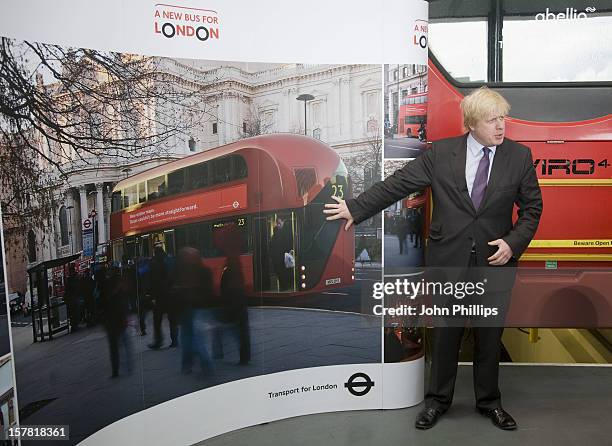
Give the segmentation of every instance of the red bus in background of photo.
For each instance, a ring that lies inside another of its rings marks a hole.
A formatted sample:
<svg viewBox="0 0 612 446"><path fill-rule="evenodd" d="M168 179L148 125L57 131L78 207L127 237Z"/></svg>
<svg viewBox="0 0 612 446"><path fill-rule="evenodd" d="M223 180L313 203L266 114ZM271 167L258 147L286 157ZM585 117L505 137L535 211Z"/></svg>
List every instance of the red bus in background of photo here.
<svg viewBox="0 0 612 446"><path fill-rule="evenodd" d="M512 303L507 319L508 326L559 327L612 327L612 298L610 292L612 272L612 219L608 203L612 203L612 113L589 119L573 122L519 120L510 116L506 119L506 137L530 147L542 192L544 209L536 235L519 262L519 270L512 297ZM429 69L428 139L433 141L465 133L459 104L466 93L481 85L457 84L430 52ZM563 98L564 93L575 97L574 93L599 86L578 86L567 83L560 85L484 83L509 99L511 105L517 105L517 100L535 101L538 94L547 89L556 89L557 98ZM582 103L583 108L589 108L589 103Z"/></svg>
<svg viewBox="0 0 612 446"><path fill-rule="evenodd" d="M427 123L427 92L423 93L410 94L402 99L398 115L398 134L410 137L419 137L419 129L422 123L426 125Z"/></svg>
<svg viewBox="0 0 612 446"><path fill-rule="evenodd" d="M324 204L334 202L332 196L350 198L346 167L335 151L318 140L304 136L285 134L270 134L245 139L158 166L122 180L114 188L112 201L110 253L113 261L147 262L153 254L154 246L161 245L169 258L173 258L181 247L188 246L197 248L203 257L202 263L213 272L214 288L218 294L226 259L219 248L220 234L230 233L240 237L240 259L249 295L268 296L310 293L354 284L355 229L344 231L340 221L327 221L323 212Z"/></svg>

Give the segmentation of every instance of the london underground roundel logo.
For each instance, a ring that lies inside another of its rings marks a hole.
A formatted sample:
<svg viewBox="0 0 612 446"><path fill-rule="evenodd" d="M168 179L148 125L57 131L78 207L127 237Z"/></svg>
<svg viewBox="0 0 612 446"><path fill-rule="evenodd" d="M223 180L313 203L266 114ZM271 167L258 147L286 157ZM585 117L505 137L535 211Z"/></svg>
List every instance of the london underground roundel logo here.
<svg viewBox="0 0 612 446"><path fill-rule="evenodd" d="M352 375L344 385L351 394L355 396L363 396L367 394L375 384L367 374L360 372Z"/></svg>

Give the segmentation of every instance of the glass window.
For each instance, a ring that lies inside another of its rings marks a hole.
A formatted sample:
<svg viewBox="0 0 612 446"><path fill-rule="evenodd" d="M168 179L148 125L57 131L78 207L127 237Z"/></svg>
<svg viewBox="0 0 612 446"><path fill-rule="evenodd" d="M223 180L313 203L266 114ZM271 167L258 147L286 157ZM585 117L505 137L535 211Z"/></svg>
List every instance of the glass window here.
<svg viewBox="0 0 612 446"><path fill-rule="evenodd" d="M163 197L167 195L166 177L164 175L147 181L147 194L148 192L147 198L149 201Z"/></svg>
<svg viewBox="0 0 612 446"><path fill-rule="evenodd" d="M473 18L465 20L444 19L444 23L437 20L432 20L429 27L428 41L431 50L442 65L454 79L460 82L483 82L487 80L487 25L486 18Z"/></svg>
<svg viewBox="0 0 612 446"><path fill-rule="evenodd" d="M138 184L138 191L139 203L144 203L146 200L146 196L147 198L145 184L146 183L142 182Z"/></svg>
<svg viewBox="0 0 612 446"><path fill-rule="evenodd" d="M213 134L217 134L218 130L217 131L218 127L218 124L216 123L212 123L212 132Z"/></svg>
<svg viewBox="0 0 612 446"><path fill-rule="evenodd" d="M112 251L113 259L115 259L119 260L123 258L124 247L123 246L123 241L121 240L116 240L112 242Z"/></svg>
<svg viewBox="0 0 612 446"><path fill-rule="evenodd" d="M208 163L204 162L188 167L188 189L197 189L203 187L209 186Z"/></svg>
<svg viewBox="0 0 612 446"><path fill-rule="evenodd" d="M230 220L208 223L206 225L210 240L206 247L207 254L203 257L216 257L224 255L214 245L215 233L224 227L231 226L241 238L240 252L242 254L250 252L249 243L249 239L250 229L249 231L250 219L247 217L237 217Z"/></svg>
<svg viewBox="0 0 612 446"><path fill-rule="evenodd" d="M60 232L60 236L61 246L65 246L69 244L69 234L68 223L67 210L63 205L60 209L59 216Z"/></svg>
<svg viewBox="0 0 612 446"><path fill-rule="evenodd" d="M179 169L181 170L174 171L168 174L168 192L170 195L180 193L185 191L185 169Z"/></svg>
<svg viewBox="0 0 612 446"><path fill-rule="evenodd" d="M612 81L612 16L586 11L568 2L555 2L559 4L546 8L542 8L542 12L504 17L503 30L503 82L552 82L575 81Z"/></svg>
<svg viewBox="0 0 612 446"><path fill-rule="evenodd" d="M237 179L246 178L248 175L248 171L246 162L243 157L239 155L232 156L234 163L233 169L234 171L234 175L233 179ZM319 140L320 138L320 128L319 131Z"/></svg>
<svg viewBox="0 0 612 446"><path fill-rule="evenodd" d="M124 256L128 259L132 259L137 256L135 255L137 254L136 247L136 241L135 237L131 237L124 239L124 248L122 257L115 259L118 260L122 260Z"/></svg>
<svg viewBox="0 0 612 446"><path fill-rule="evenodd" d="M149 257L152 255L151 252L151 247L150 236L151 235L148 234L141 236L139 240L139 255L142 257Z"/></svg>
<svg viewBox="0 0 612 446"><path fill-rule="evenodd" d="M216 184L225 182L230 181L231 177L231 157L223 157L211 161L212 163L212 177L213 179L212 184Z"/></svg>
<svg viewBox="0 0 612 446"><path fill-rule="evenodd" d="M123 191L123 206L124 208L132 206L138 203L138 200L137 185L131 185L133 186L126 187Z"/></svg>

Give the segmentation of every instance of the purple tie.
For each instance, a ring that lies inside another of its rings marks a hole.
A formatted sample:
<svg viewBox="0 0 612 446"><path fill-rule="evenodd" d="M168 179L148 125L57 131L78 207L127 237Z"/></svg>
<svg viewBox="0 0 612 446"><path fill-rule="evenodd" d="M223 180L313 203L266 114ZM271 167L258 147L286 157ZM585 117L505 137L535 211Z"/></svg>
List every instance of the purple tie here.
<svg viewBox="0 0 612 446"><path fill-rule="evenodd" d="M485 194L487 186L490 161L489 160L489 155L490 149L487 147L483 147L483 156L480 160L472 187L471 198L475 208L478 210L481 204Z"/></svg>

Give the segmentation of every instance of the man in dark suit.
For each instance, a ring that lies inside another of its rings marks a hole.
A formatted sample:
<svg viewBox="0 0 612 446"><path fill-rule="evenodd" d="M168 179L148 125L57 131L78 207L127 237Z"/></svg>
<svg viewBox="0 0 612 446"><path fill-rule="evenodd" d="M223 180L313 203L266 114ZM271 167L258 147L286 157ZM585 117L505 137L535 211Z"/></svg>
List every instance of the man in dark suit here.
<svg viewBox="0 0 612 446"><path fill-rule="evenodd" d="M514 266L534 236L537 228L542 210L542 197L529 148L505 138L505 118L510 108L506 100L495 91L483 87L466 96L461 104L467 134L435 142L431 149L354 199L344 201L336 198L337 204L327 204L325 212L330 220L341 218L347 219L346 230L353 223L357 224L408 195L429 186L432 192L433 208L426 261L428 266L455 268L482 267L489 272L508 271L512 280L506 282L508 295L514 279L514 268L497 269L503 266ZM419 429L433 428L439 417L451 406L457 369L458 354L464 327L436 327L433 332L431 377L425 400L425 409L418 414L415 425ZM474 361L474 385L477 409L498 427L507 430L516 429L516 422L502 407L498 381L499 359L503 327L474 327L475 348ZM513 225L512 218L514 203L518 206L518 219Z"/></svg>

